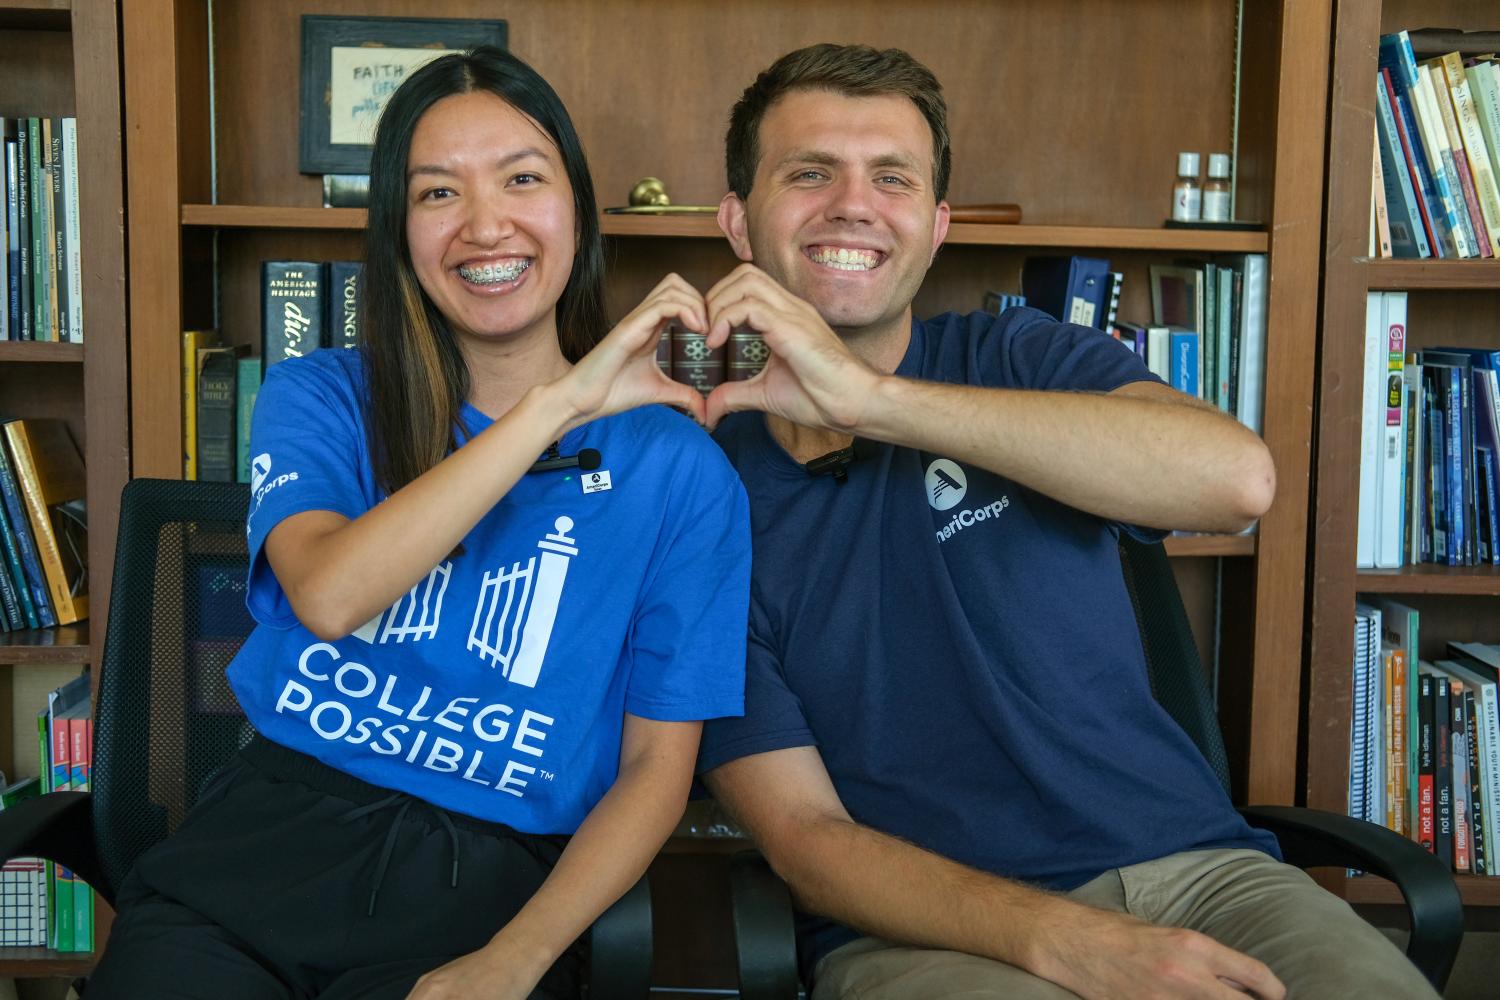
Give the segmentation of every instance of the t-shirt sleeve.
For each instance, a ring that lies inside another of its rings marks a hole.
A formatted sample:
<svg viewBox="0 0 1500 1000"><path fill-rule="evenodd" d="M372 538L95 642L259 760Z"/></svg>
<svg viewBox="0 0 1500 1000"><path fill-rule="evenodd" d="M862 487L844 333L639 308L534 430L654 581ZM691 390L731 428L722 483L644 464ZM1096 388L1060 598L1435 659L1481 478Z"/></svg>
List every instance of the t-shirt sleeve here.
<svg viewBox="0 0 1500 1000"><path fill-rule="evenodd" d="M247 523L247 541L250 558L246 605L259 623L283 629L297 623L292 607L263 553L264 543L271 530L288 516L311 510L327 510L355 519L369 508L360 487L366 476L363 466L363 422L349 385L326 367L292 359L270 368L255 403L250 441L252 492Z"/></svg>
<svg viewBox="0 0 1500 1000"><path fill-rule="evenodd" d="M713 719L704 724L696 770L701 774L745 756L782 749L818 745L804 713L800 699L787 684L772 630L760 601L752 597L746 660L745 711L742 717Z"/></svg>
<svg viewBox="0 0 1500 1000"><path fill-rule="evenodd" d="M978 362L975 367L984 385L1023 389L1107 392L1136 381L1161 381L1134 351L1098 329L1056 321L1036 310L1014 310L990 327L986 335L977 339Z"/></svg>
<svg viewBox="0 0 1500 1000"><path fill-rule="evenodd" d="M635 615L631 641L631 670L626 692L626 712L658 721L693 721L741 713L744 706L744 640L751 562L748 504L743 486L715 447L704 436L701 450L707 461L699 465L696 473L678 478L690 486L686 496L675 503Z"/></svg>

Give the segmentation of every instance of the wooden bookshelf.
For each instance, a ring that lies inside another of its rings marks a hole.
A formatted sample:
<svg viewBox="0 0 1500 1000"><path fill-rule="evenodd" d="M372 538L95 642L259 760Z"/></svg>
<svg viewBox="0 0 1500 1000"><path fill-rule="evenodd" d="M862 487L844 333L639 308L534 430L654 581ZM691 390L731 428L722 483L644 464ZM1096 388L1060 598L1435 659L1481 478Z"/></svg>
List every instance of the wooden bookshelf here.
<svg viewBox="0 0 1500 1000"><path fill-rule="evenodd" d="M88 543L90 606L97 622L107 615L120 492L130 475L130 427L125 260L120 35L116 3L104 0L0 0L0 113L77 118L84 331L84 344L0 342L0 399L6 416L63 418L84 455L90 528ZM6 710L5 732L32 718L38 706L13 700L10 686L22 684L20 671L52 667L79 668L95 663L92 620L58 628L0 634L0 677L10 677L0 699ZM95 955L26 948L0 948L0 977L75 977L88 973Z"/></svg>
<svg viewBox="0 0 1500 1000"><path fill-rule="evenodd" d="M88 620L74 624L46 629L31 629L0 634L0 663L11 665L37 665L90 664L90 629Z"/></svg>
<svg viewBox="0 0 1500 1000"><path fill-rule="evenodd" d="M1168 555L1182 557L1224 557L1253 556L1256 551L1256 538L1252 535L1201 535L1197 536L1173 536L1166 539L1163 544Z"/></svg>
<svg viewBox="0 0 1500 1000"><path fill-rule="evenodd" d="M1449 640L1500 641L1500 568L1410 565L1398 570L1357 570L1356 563L1364 335L1367 291L1409 289L1408 348L1454 343L1500 348L1494 324L1477 320L1492 314L1493 294L1500 289L1500 261L1373 259L1367 255L1378 38L1383 33L1440 23L1470 30L1500 25L1500 15L1462 0L1385 0L1381 3L1337 5L1330 106L1336 110L1329 127L1328 181L1318 362L1320 386L1310 559L1308 694L1304 793L1307 805L1337 812L1347 811L1355 601L1359 593L1395 595L1421 612L1422 658L1438 658ZM1351 902L1379 904L1400 902L1393 884L1371 877L1336 879ZM1456 876L1466 907L1500 907L1500 878Z"/></svg>

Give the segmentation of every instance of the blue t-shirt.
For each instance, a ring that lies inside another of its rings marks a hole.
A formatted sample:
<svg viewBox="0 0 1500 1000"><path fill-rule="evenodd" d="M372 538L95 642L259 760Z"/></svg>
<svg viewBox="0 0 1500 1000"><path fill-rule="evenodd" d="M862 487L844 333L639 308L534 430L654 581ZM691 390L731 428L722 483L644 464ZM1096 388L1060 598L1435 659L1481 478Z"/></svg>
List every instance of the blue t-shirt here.
<svg viewBox="0 0 1500 1000"><path fill-rule="evenodd" d="M1197 847L1247 847L1276 852L1274 839L1245 825L1200 752L1151 695L1139 632L1122 576L1116 525L1062 504L997 475L933 454L881 444L849 468L846 484L810 476L770 437L761 414L736 414L715 435L748 486L755 549L745 716L705 725L699 771L751 754L799 746L817 746L842 802L855 820L984 871L1060 890L1075 888L1106 870ZM913 322L911 344L895 374L928 381L1019 389L1105 391L1152 377L1132 351L1094 329L1062 324L1032 309L1012 309L999 318L983 313ZM804 917L798 923L805 966L856 935L825 920Z"/></svg>
<svg viewBox="0 0 1500 1000"><path fill-rule="evenodd" d="M745 493L719 449L693 423L663 407L647 407L592 422L565 435L560 451L599 450L600 475L574 469L527 474L462 540L462 554L443 560L391 606L350 636L324 643L299 623L262 550L273 526L299 511L328 510L355 519L380 502L366 443L362 354L330 349L271 367L257 401L252 428L252 496L247 527L251 560L247 604L259 624L229 668L229 681L252 724L263 735L376 785L406 792L448 809L534 833L572 833L617 776L624 712L663 722L698 720L741 713L750 554ZM470 406L462 417L473 435L492 422Z"/></svg>

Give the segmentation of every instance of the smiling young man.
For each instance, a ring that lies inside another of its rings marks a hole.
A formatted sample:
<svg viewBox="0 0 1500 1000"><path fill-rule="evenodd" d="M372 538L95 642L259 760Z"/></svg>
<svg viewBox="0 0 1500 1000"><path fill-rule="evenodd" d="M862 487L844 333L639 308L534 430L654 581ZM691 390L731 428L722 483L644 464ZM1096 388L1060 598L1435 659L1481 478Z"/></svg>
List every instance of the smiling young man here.
<svg viewBox="0 0 1500 1000"><path fill-rule="evenodd" d="M1241 821L1200 753L1152 698L1116 545L1121 530L1152 538L1159 529L1240 530L1270 507L1275 473L1263 442L1233 420L1164 386L1110 337L1027 310L914 320L911 303L949 227L946 105L934 76L903 51L821 45L788 54L759 76L733 111L727 143L729 185L718 219L743 264L706 295L713 345L741 325L761 331L773 353L762 376L715 389L707 413L749 492L755 551L745 717L708 723L698 764L711 789L747 826L799 901L799 948L816 997L1256 997L1433 996L1412 965L1344 904L1277 859L1275 840ZM844 477L810 476L802 464L858 441Z"/></svg>

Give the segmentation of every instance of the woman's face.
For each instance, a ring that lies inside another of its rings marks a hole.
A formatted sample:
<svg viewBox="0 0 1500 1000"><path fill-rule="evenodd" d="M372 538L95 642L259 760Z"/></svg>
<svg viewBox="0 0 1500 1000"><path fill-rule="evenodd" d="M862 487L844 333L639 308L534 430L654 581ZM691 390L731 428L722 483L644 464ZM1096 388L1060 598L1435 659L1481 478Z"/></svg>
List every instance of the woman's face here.
<svg viewBox="0 0 1500 1000"><path fill-rule="evenodd" d="M474 91L438 100L420 119L412 136L407 167L407 236L413 267L421 286L460 338L515 340L539 332L556 339L555 308L571 273L576 247L574 199L559 149L537 123L488 91Z"/></svg>

